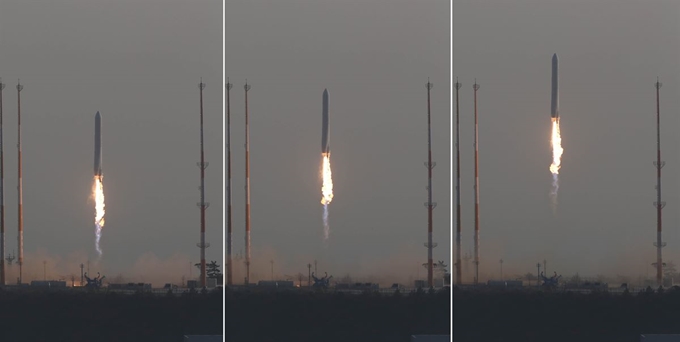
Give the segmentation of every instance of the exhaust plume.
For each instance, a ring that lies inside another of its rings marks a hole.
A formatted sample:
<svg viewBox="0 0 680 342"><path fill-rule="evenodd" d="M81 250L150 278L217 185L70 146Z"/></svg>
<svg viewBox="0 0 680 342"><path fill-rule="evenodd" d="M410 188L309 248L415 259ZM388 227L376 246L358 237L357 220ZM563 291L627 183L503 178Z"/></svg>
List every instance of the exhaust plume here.
<svg viewBox="0 0 680 342"><path fill-rule="evenodd" d="M322 194L321 205L322 203L324 208L323 213L324 235L324 240L327 240L329 236L330 230L328 219L328 204L330 204L333 198L333 188L332 175L330 163L330 153L322 153L323 160L322 169L322 176L323 180L322 189Z"/></svg>
<svg viewBox="0 0 680 342"><path fill-rule="evenodd" d="M95 201L95 232L96 236L95 241L95 247L99 256L101 257L102 253L100 246L100 242L102 230L105 224L105 200L102 179L104 178L101 176L95 176L93 186L93 194Z"/></svg>
<svg viewBox="0 0 680 342"><path fill-rule="evenodd" d="M559 170L561 167L561 158L563 151L561 144L561 137L559 123L559 118L552 118L552 125L551 144L553 152L552 164L550 166L550 171L553 176L553 181L551 193L551 200L554 214L556 213L557 207L557 200L559 185Z"/></svg>

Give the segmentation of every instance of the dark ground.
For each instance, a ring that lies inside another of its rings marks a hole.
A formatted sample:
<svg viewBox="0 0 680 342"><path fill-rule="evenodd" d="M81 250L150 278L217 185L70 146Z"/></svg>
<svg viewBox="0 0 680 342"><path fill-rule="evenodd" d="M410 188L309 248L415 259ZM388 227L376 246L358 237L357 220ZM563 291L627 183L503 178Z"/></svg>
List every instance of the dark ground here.
<svg viewBox="0 0 680 342"><path fill-rule="evenodd" d="M241 342L299 342L303 341L324 342L409 342L411 334L450 334L450 292L403 295L379 295L375 294L351 295L302 292L231 292L227 288L225 321L223 319L223 304L221 291L216 293L175 296L140 294L131 295L108 293L90 293L82 291L0 291L0 342L54 341L73 342L87 341L102 342L114 341L181 342L183 335L221 335L224 322L226 341Z"/></svg>
<svg viewBox="0 0 680 342"><path fill-rule="evenodd" d="M394 295L355 295L308 293L247 293L235 292L226 294L226 341L249 342L309 341L320 342L409 342L411 334L440 334L449 335L450 327L450 291L440 293L393 296Z"/></svg>
<svg viewBox="0 0 680 342"><path fill-rule="evenodd" d="M50 292L37 291L5 292L0 291L0 341L13 342L59 341L70 342L147 341L170 342L181 342L184 334L222 334L222 293L196 294L184 297L171 297L163 295L133 295L92 293L68 291Z"/></svg>
<svg viewBox="0 0 680 342"><path fill-rule="evenodd" d="M454 342L534 341L549 342L566 341L585 341L638 342L640 334L680 334L680 291L668 290L662 293L620 294L596 293L587 294L563 293L553 293L534 291L464 291L454 288L453 301Z"/></svg>

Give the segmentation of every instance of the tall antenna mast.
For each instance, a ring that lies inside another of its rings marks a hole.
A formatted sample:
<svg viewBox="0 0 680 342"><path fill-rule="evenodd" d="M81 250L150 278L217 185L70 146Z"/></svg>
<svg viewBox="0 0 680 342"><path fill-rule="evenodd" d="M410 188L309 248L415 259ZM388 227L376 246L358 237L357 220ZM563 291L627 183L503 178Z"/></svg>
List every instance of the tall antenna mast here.
<svg viewBox="0 0 680 342"><path fill-rule="evenodd" d="M18 240L19 254L18 258L19 272L19 285L22 281L23 253L23 205L22 194L23 190L22 185L22 162L21 139L21 103L20 92L22 91L23 87L18 79L17 89L18 101L18 176Z"/></svg>
<svg viewBox="0 0 680 342"><path fill-rule="evenodd" d="M200 162L196 164L199 166L200 170L201 183L200 187L201 197L201 201L197 204L200 209L200 243L196 245L201 249L200 256L200 265L201 269L200 280L200 287L206 287L206 273L205 250L210 245L205 243L205 211L210 204L205 202L205 191L204 172L208 165L208 163L204 161L204 145L203 122L203 98L202 94L205 87L201 77L201 81L198 86L200 90Z"/></svg>
<svg viewBox="0 0 680 342"><path fill-rule="evenodd" d="M433 87L433 84L429 82L429 77L427 85L426 83L428 102L428 162L424 163L428 170L428 202L424 204L428 209L428 241L425 245L428 249L428 261L427 265L428 273L428 287L432 288L434 286L433 281L433 268L432 249L437 246L432 240L433 218L432 213L437 204L432 202L432 170L436 164L432 162L431 147L431 124L430 101L430 91Z"/></svg>
<svg viewBox="0 0 680 342"><path fill-rule="evenodd" d="M227 168L227 183L226 187L227 197L227 285L232 286L232 212L231 185L231 158L230 135L230 89L234 86L230 83L228 77L226 86L227 92L227 116L226 120L227 126Z"/></svg>
<svg viewBox="0 0 680 342"><path fill-rule="evenodd" d="M245 176L246 180L245 191L245 199L246 203L245 216L246 231L245 242L246 254L245 259L246 271L245 284L249 285L250 265L251 258L250 243L250 194L249 171L249 132L248 109L248 91L250 90L251 86L247 84L247 80L244 86L245 94Z"/></svg>
<svg viewBox="0 0 680 342"><path fill-rule="evenodd" d="M456 260L455 264L456 272L456 284L460 286L462 282L461 245L461 220L460 215L461 211L460 202L460 159L459 138L460 134L459 125L459 90L462 85L457 79L455 84L456 94L456 137L456 185L455 189L456 193Z"/></svg>
<svg viewBox="0 0 680 342"><path fill-rule="evenodd" d="M2 96L2 92L5 87L0 78L0 285L4 286L6 283L5 254L5 232L4 209L4 167L3 144L3 130L2 121L3 115Z"/></svg>
<svg viewBox="0 0 680 342"><path fill-rule="evenodd" d="M662 85L659 81L657 76L657 81L655 84L656 91L657 127L657 161L653 163L657 169L657 200L654 205L657 209L657 240L654 244L657 248L657 262L653 264L656 268L657 271L656 278L658 286L663 286L663 272L662 251L662 247L666 247L666 243L662 241L662 210L665 206L666 203L661 201L661 170L665 163L665 162L661 160L660 127L660 110L659 91Z"/></svg>
<svg viewBox="0 0 680 342"><path fill-rule="evenodd" d="M477 284L479 281L479 186L478 163L478 130L477 107L477 92L480 87L475 80L475 84L473 85L474 93L474 115L475 129L474 138L475 156L474 160L475 164L475 183L474 187L475 193L475 220L474 243L474 253L475 275L474 283Z"/></svg>

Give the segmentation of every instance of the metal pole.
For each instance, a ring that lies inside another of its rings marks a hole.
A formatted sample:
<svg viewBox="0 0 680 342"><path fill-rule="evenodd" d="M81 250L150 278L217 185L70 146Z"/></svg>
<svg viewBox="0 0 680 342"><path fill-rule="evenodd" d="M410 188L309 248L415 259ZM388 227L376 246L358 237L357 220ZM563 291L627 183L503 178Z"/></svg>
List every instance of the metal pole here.
<svg viewBox="0 0 680 342"><path fill-rule="evenodd" d="M4 201L4 174L3 135L3 128L2 124L3 114L2 95L2 91L5 87L0 77L0 285L6 285L5 251L5 223L4 216L5 218Z"/></svg>
<svg viewBox="0 0 680 342"><path fill-rule="evenodd" d="M431 146L431 122L430 99L430 91L434 85L428 81L429 82L426 84L427 92L427 102L428 136L428 160L427 164L428 172L428 202L426 205L428 209L428 240L427 244L428 252L428 287L432 288L434 286L433 273L433 255L432 250L434 246L432 237L433 223L433 210L435 205L432 201L432 170L435 166L432 161Z"/></svg>
<svg viewBox="0 0 680 342"><path fill-rule="evenodd" d="M547 262L544 258L543 262L543 266L544 272L547 276Z"/></svg>
<svg viewBox="0 0 680 342"><path fill-rule="evenodd" d="M200 149L201 147L200 155L201 161L200 159L201 183L200 222L200 259L201 257L200 265L201 269L200 280L200 287L206 287L206 273L205 250L206 246L205 239L205 211L206 207L205 198L205 191L204 172L207 165L204 160L203 125L203 98L202 93L205 85L202 81L199 83L200 95Z"/></svg>
<svg viewBox="0 0 680 342"><path fill-rule="evenodd" d="M474 243L474 248L475 280L476 285L479 281L479 262L480 264L479 255L479 229L480 231L479 222L479 186L478 163L478 130L477 107L477 92L480 87L475 80L475 84L473 85L474 93L474 111L475 131L474 135L475 139L474 143L475 147L475 184L474 188L475 192L475 220Z"/></svg>
<svg viewBox="0 0 680 342"><path fill-rule="evenodd" d="M232 259L232 214L231 181L231 163L230 130L230 89L233 87L228 78L226 86L227 90L227 121L227 168L227 285L232 286L232 274L233 270Z"/></svg>
<svg viewBox="0 0 680 342"><path fill-rule="evenodd" d="M666 162L661 161L660 127L660 108L659 91L662 85L657 78L657 82L655 83L656 91L656 105L657 113L656 117L657 121L657 161L655 165L657 168L657 201L654 203L657 209L657 240L655 244L657 248L657 261L655 266L657 271L656 278L658 286L663 286L663 272L662 249L667 244L662 241L662 210L666 203L661 201L661 170L665 163Z"/></svg>
<svg viewBox="0 0 680 342"><path fill-rule="evenodd" d="M246 233L245 239L246 247L246 273L245 282L247 286L249 284L251 256L250 243L251 245L250 228L250 194L249 171L249 132L248 109L248 92L251 88L251 86L247 84L247 80L244 86L245 94L245 173L246 183L245 187L246 191L245 197L246 203L245 213Z"/></svg>
<svg viewBox="0 0 680 342"><path fill-rule="evenodd" d="M455 192L456 200L455 198L456 206L456 260L455 264L456 270L456 283L461 286L462 280L462 272L461 257L462 253L461 248L461 235L462 231L461 224L460 190L460 159L459 138L460 134L459 125L459 90L462 85L457 79L455 84L456 94L456 116L455 120L456 130L455 137L456 135L456 181Z"/></svg>
<svg viewBox="0 0 680 342"><path fill-rule="evenodd" d="M23 231L23 215L22 184L22 162L21 139L21 106L20 93L23 87L18 80L17 88L18 110L18 142L17 146L18 150L18 222L18 239L19 255L18 259L19 269L19 284L21 284L23 280Z"/></svg>

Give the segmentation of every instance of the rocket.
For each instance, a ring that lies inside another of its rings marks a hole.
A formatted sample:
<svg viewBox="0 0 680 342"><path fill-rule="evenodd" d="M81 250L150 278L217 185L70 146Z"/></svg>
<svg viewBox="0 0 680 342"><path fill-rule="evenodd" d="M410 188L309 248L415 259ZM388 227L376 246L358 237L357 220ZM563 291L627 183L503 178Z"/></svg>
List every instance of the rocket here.
<svg viewBox="0 0 680 342"><path fill-rule="evenodd" d="M552 56L552 70L551 93L551 118L555 119L559 119L559 88L558 65L558 57L556 53Z"/></svg>
<svg viewBox="0 0 680 342"><path fill-rule="evenodd" d="M327 89L324 89L322 100L322 148L321 152L326 155L330 155L329 134L329 125L330 127L329 118L329 100L328 93Z"/></svg>
<svg viewBox="0 0 680 342"><path fill-rule="evenodd" d="M98 111L95 116L94 152L94 176L102 177L102 171L102 155L101 132L101 115Z"/></svg>

